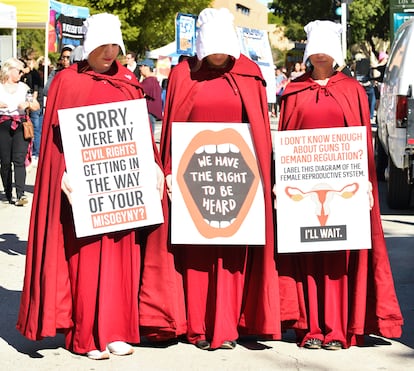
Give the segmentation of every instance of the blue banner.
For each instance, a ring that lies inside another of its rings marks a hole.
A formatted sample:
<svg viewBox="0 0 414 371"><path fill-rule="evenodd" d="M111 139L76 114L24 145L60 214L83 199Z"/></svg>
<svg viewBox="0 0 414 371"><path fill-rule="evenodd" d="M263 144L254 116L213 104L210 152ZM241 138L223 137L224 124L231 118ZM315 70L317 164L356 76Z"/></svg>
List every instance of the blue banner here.
<svg viewBox="0 0 414 371"><path fill-rule="evenodd" d="M176 44L177 54L183 55L195 55L196 24L197 16L189 14L178 13L176 19Z"/></svg>
<svg viewBox="0 0 414 371"><path fill-rule="evenodd" d="M85 7L75 6L58 2L53 0L50 0L49 19L49 33L48 52L59 52L64 45L70 45L77 46L82 44L84 36L82 30L84 20L89 17L89 9Z"/></svg>

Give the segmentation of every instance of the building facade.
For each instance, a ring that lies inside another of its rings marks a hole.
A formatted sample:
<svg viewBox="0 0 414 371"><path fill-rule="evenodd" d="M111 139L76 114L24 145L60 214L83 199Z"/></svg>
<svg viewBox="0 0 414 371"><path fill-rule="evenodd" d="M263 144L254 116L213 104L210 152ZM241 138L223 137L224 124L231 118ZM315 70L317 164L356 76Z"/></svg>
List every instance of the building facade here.
<svg viewBox="0 0 414 371"><path fill-rule="evenodd" d="M212 3L212 7L217 8L228 8L235 18L234 22L235 26L251 28L253 29L268 30L268 10L266 6L260 3L256 0L214 0Z"/></svg>

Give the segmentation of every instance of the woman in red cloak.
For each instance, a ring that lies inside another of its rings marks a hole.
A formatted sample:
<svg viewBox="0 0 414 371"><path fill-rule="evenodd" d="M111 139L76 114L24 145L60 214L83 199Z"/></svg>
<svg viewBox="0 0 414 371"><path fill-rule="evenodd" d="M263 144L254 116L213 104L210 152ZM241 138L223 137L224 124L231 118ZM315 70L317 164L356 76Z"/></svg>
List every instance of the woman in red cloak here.
<svg viewBox="0 0 414 371"><path fill-rule="evenodd" d="M387 337L400 337L403 321L395 291L381 223L367 96L357 81L334 69L334 65L343 65L343 61L340 40L341 25L328 21L314 21L305 26L308 38L303 61L311 64L311 71L288 84L283 94L279 130L292 130L352 126L367 126L368 173L373 192L369 194L371 207L371 226L372 249L345 251L289 254L279 254L278 259L280 276L285 284L281 294L282 304L297 302L300 315L292 327L296 329L300 346L312 349L326 348L332 351L361 343L364 334L375 334Z"/></svg>
<svg viewBox="0 0 414 371"><path fill-rule="evenodd" d="M85 21L84 60L59 73L51 84L45 115L41 149L30 224L25 277L17 328L27 338L37 340L63 332L67 349L80 354L85 354L92 359L107 359L110 354L121 355L131 354L133 350L130 343L140 343L140 327L153 337L174 337L185 332L185 317L183 296L177 284L172 255L167 251L165 226L122 231L81 238L76 238L70 201L70 180L74 186L75 179L67 179L65 162L59 128L58 110L62 109L143 98L143 92L135 76L116 60L120 49L125 53L118 16L103 13L92 16ZM158 170L160 194L164 192L164 178L158 153L153 141L154 155ZM166 193L162 203L165 212L168 207Z"/></svg>
<svg viewBox="0 0 414 371"><path fill-rule="evenodd" d="M201 349L234 349L239 333L266 334L276 339L281 337L279 309L278 279L274 259L274 227L272 193L272 146L265 88L265 82L257 65L239 52L238 40L233 25L233 17L227 9L207 9L200 13L198 20L200 26L196 43L197 55L178 64L170 73L161 140L161 154L165 168L168 189L171 193L171 132L174 122L212 122L249 123L263 186L265 200L266 246L175 245L178 263L182 268L187 309L188 341Z"/></svg>

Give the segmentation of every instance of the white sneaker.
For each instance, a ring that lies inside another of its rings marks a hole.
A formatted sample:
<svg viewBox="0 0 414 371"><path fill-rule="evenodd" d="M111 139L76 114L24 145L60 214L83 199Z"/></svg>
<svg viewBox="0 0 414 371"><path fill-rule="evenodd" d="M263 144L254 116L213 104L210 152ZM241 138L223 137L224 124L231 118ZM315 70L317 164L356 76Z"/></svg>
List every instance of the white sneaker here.
<svg viewBox="0 0 414 371"><path fill-rule="evenodd" d="M107 348L112 354L120 356L133 354L134 350L133 347L127 343L122 341L114 341L116 342L112 342L107 345Z"/></svg>
<svg viewBox="0 0 414 371"><path fill-rule="evenodd" d="M95 360L100 360L109 359L110 355L108 349L107 349L103 351L102 352L98 350L92 350L87 353L87 357L90 359Z"/></svg>

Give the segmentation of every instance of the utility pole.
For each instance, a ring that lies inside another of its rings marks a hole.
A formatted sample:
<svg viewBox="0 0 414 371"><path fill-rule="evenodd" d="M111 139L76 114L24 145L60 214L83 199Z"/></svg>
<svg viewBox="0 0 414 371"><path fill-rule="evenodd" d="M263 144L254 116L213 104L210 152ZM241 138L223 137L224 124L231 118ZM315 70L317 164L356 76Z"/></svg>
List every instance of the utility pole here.
<svg viewBox="0 0 414 371"><path fill-rule="evenodd" d="M348 3L352 2L352 0L341 0L341 18L342 32L341 37L342 35L342 51L344 60L346 61L347 57L347 21L348 23L347 16L347 11Z"/></svg>
<svg viewBox="0 0 414 371"><path fill-rule="evenodd" d="M347 26L348 22L348 5L354 0L332 0L332 9L334 18L339 22L339 17L342 27L341 41L342 47L342 52L344 60L348 59L347 58L347 34L348 30Z"/></svg>

